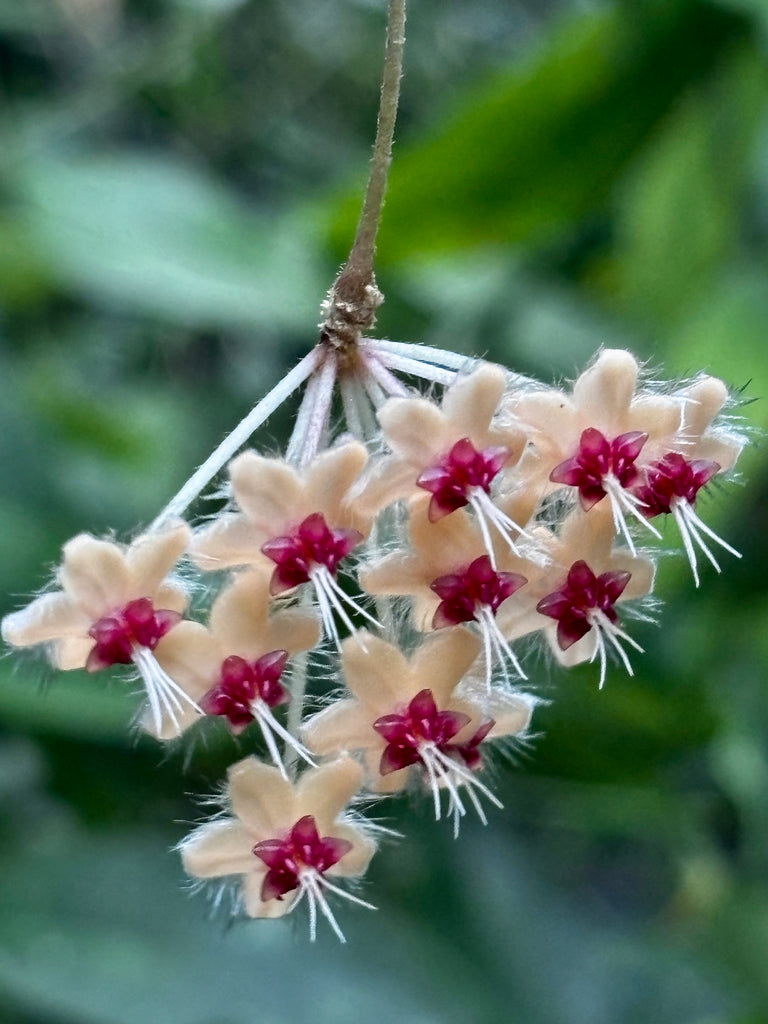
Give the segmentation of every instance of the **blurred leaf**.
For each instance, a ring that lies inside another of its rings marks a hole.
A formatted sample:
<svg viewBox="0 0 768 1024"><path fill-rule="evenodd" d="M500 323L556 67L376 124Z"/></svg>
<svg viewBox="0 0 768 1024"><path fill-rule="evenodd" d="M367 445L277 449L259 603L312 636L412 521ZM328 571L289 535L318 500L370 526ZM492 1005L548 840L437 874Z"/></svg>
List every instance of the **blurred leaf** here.
<svg viewBox="0 0 768 1024"><path fill-rule="evenodd" d="M431 140L398 153L393 169L379 247L380 261L391 262L408 253L461 248L501 240L507 243L543 241L605 205L618 175L680 92L709 70L719 54L746 31L744 21L698 2L631 4L566 22L551 36L543 53L523 68L501 75L474 93ZM339 252L350 235L357 205L350 199L333 223L333 242Z"/></svg>
<svg viewBox="0 0 768 1024"><path fill-rule="evenodd" d="M59 285L110 309L156 315L178 324L212 326L253 326L263 323L276 327L311 330L325 285L318 279L311 213L305 211L301 217L259 214L189 165L156 156L127 151L109 155L40 156L15 162L15 189L20 198L20 219L36 252L45 254L46 266Z"/></svg>
<svg viewBox="0 0 768 1024"><path fill-rule="evenodd" d="M142 701L136 694L138 687L135 683L128 684L118 679L107 680L80 672L57 673L48 685L42 686L41 677L51 674L51 670L43 667L25 668L20 664L16 672L6 670L0 676L0 722L11 728L36 734L74 737L86 741L127 743L131 724Z"/></svg>
<svg viewBox="0 0 768 1024"><path fill-rule="evenodd" d="M621 299L643 315L673 321L692 307L700 295L706 295L722 264L736 251L748 178L746 157L763 122L768 94L768 79L763 56L754 48L743 48L728 57L710 81L685 98L652 139L634 165L622 188L617 221L617 290Z"/></svg>

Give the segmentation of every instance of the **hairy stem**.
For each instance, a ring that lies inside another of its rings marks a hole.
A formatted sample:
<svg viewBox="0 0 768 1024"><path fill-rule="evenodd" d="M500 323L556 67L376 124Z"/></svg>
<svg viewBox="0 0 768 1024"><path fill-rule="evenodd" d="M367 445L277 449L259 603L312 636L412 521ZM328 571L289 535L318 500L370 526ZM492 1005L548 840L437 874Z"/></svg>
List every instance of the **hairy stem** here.
<svg viewBox="0 0 768 1024"><path fill-rule="evenodd" d="M402 73L405 36L406 0L389 0L387 36L377 129L368 182L361 215L349 257L334 286L335 298L340 302L360 306L370 302L365 290L374 284L373 263L376 237L382 212L392 154L392 149Z"/></svg>

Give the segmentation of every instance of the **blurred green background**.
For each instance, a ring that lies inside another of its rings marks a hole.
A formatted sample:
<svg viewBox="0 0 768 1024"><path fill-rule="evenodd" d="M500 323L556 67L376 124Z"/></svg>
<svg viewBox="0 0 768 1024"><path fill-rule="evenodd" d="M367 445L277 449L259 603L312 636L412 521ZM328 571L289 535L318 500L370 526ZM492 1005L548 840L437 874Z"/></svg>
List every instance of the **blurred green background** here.
<svg viewBox="0 0 768 1024"><path fill-rule="evenodd" d="M714 489L700 504L706 519L744 553L695 591L681 559L662 560L660 628L639 625L635 679L613 670L602 693L591 668L564 674L533 660L537 683L552 703L539 711L533 750L497 778L505 807L486 829L470 820L458 843L421 808L390 803L388 822L408 834L375 857L366 894L381 910L339 909L347 948L322 927L312 948L302 922L234 924L188 893L173 846L202 813L192 794L211 793L238 751L230 744L168 754L128 729L138 701L119 680L50 676L38 658L6 656L0 664L0 1015L3 1024L291 1024L295 1021L556 1024L754 1024L768 1021L768 604L765 583L768 471L760 429L740 465L742 481ZM149 521L226 430L314 343L319 304L352 238L372 139L383 38L383 0L0 0L0 611L14 609L42 584L64 541L79 530L128 532ZM484 354L548 381L574 375L600 345L627 346L673 379L705 368L757 401L739 410L755 428L767 427L768 345L768 4L763 0L524 0L413 0L396 159L379 250L382 336ZM276 415L266 436L285 439L289 421Z"/></svg>

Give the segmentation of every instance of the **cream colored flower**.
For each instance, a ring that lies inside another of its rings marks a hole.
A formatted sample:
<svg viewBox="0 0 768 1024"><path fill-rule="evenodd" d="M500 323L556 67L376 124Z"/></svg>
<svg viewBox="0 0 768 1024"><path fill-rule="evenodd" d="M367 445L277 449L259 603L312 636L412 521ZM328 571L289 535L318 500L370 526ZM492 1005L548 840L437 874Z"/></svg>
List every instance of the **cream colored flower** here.
<svg viewBox="0 0 768 1024"><path fill-rule="evenodd" d="M375 850L375 843L358 818L345 811L362 782L361 766L347 756L303 773L295 785L284 778L277 769L250 757L229 768L227 794L230 816L216 819L194 830L180 846L184 867L191 876L200 879L239 877L245 913L252 918L279 917L294 910L305 897L309 906L311 935L314 940L317 908L326 917L341 941L345 939L326 900L327 891L367 907L371 906L331 882L330 878L356 878L364 873ZM289 900L282 899L289 893L295 893Z"/></svg>
<svg viewBox="0 0 768 1024"><path fill-rule="evenodd" d="M695 509L698 494L715 476L731 470L744 444L744 438L728 427L710 429L713 421L728 400L728 392L723 382L711 377L702 377L680 393L683 404L683 421L669 451L657 460L645 465L643 479L635 490L643 514L649 519L662 514L671 514L676 521L696 585L700 585L696 549L703 553L718 573L721 569L708 543L713 541L736 557L742 556L706 524Z"/></svg>
<svg viewBox="0 0 768 1024"><path fill-rule="evenodd" d="M500 367L485 363L447 389L440 407L425 398L392 398L383 405L378 414L384 437L393 454L373 468L362 490L361 499L365 506L375 509L399 499L429 498L429 518L434 522L462 507L470 507L488 535L488 524L495 527L513 546L521 527L502 513L496 499L514 486L508 480L509 472L519 461L526 443L526 434L520 423L498 413L507 383L507 375Z"/></svg>
<svg viewBox="0 0 768 1024"><path fill-rule="evenodd" d="M638 363L628 351L605 349L576 381L571 394L555 389L523 390L512 393L508 401L509 411L530 427L533 446L526 456L524 469L532 480L551 491L563 486L575 488L584 509L589 509L608 497L616 531L622 534L632 551L634 544L627 522L627 515L659 535L643 515L632 489L642 480L641 465L663 456L670 448L681 427L684 404L680 397L638 391Z"/></svg>
<svg viewBox="0 0 768 1024"><path fill-rule="evenodd" d="M614 604L646 596L652 591L655 568L652 561L623 549L613 549L613 523L608 510L597 508L587 513L577 509L566 520L557 543L552 549L553 563L535 583L534 592L545 590L536 606L540 625L544 616L554 621L543 628L558 661L567 666L598 659L600 663L600 687L604 683L607 664L607 651L613 649L631 676L632 668L621 641L639 651L643 650L620 626ZM527 615L525 625L515 620L507 622L500 618L499 627L519 635L518 630L533 625Z"/></svg>
<svg viewBox="0 0 768 1024"><path fill-rule="evenodd" d="M259 570L251 570L238 575L218 596L212 607L208 628L196 622L182 622L164 642L159 660L162 666L205 713L225 717L234 732L240 732L254 721L258 721L274 762L282 769L282 762L273 736L274 732L306 758L306 752L275 718L273 709L289 701L290 695L280 680L289 655L312 648L319 640L319 623L311 611L294 608L279 610L270 615L269 578ZM166 714L157 738L169 739L198 720L198 715L186 708L173 723ZM149 718L144 723L148 731L155 732L153 724Z"/></svg>
<svg viewBox="0 0 768 1024"><path fill-rule="evenodd" d="M280 594L307 583L313 585L326 632L338 640L334 610L351 631L354 627L344 606L370 619L335 581L340 563L367 536L374 515L362 510L350 491L366 463L367 455L364 445L352 441L321 453L301 472L279 459L268 459L248 450L230 463L232 490L240 512L224 513L195 536L191 549L192 558L204 569L212 570L236 566L253 566L272 569L271 593Z"/></svg>
<svg viewBox="0 0 768 1024"><path fill-rule="evenodd" d="M514 595L525 604L530 582L542 574L544 559L541 541L550 539L549 531L534 527L535 542L531 545L530 557L515 553L497 541L494 545L495 558L493 562L487 553L486 540L475 519L461 509L433 523L429 519L425 505L413 507L409 521L410 549L398 550L360 570L360 584L367 592L377 595L404 595L413 598L413 617L418 630L425 631L466 623L482 637L484 649L487 685L490 686L493 667L498 661L506 677L509 661L519 677L526 677L507 640L496 624L496 619ZM530 496L525 494L499 501L499 507L515 521L527 523L532 511ZM529 600L529 610L534 611L536 600Z"/></svg>
<svg viewBox="0 0 768 1024"><path fill-rule="evenodd" d="M523 734L529 723L534 701L525 695L494 691L481 700L475 695L463 695L459 688L479 654L479 640L460 626L430 636L408 660L396 646L362 632L342 644L342 667L352 697L339 700L305 722L301 735L309 749L322 754L361 751L367 768L369 787L378 792L396 792L405 786L414 767L432 790L436 819L441 817L440 796L442 789L449 791L449 814L453 816L455 830L466 809L458 788L463 787L484 822L485 817L477 797L478 791L498 807L500 803L474 772L482 766L477 747L483 740Z"/></svg>
<svg viewBox="0 0 768 1024"><path fill-rule="evenodd" d="M116 664L135 664L144 682L153 719L158 727L164 714L172 719L181 713L185 704L199 712L191 698L159 667L154 649L166 642L163 638L176 627L188 602L186 590L166 577L187 548L191 533L186 524L180 522L165 530L141 535L129 547L81 533L63 546L63 563L56 573L61 590L43 594L24 609L6 616L2 624L3 639L12 646L23 647L45 644L52 664L60 669L87 668L90 672Z"/></svg>

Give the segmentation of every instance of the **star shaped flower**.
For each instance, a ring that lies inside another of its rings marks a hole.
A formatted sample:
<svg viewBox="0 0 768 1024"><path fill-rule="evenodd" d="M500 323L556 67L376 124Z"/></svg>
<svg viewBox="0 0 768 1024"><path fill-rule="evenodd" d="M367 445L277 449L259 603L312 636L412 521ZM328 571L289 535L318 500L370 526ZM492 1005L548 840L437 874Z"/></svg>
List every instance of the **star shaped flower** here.
<svg viewBox="0 0 768 1024"><path fill-rule="evenodd" d="M397 792L404 787L415 770L432 790L436 819L441 817L440 795L444 789L449 793L448 813L453 816L455 832L466 811L460 789L466 792L482 820L486 819L478 798L478 792L499 807L499 801L475 774L483 762L476 749L483 740L523 734L529 723L534 702L525 694L494 691L479 698L470 683L460 689L479 653L479 640L463 628L454 628L430 636L409 659L395 646L371 635L349 637L342 646L342 667L352 696L338 701L306 721L301 734L309 749L322 754L361 751L367 768L369 788L377 792Z"/></svg>
<svg viewBox="0 0 768 1024"><path fill-rule="evenodd" d="M155 651L167 642L166 636L176 629L189 598L185 589L167 577L188 546L191 530L182 522L165 530L144 534L127 546L80 533L63 547L63 561L55 576L62 589L42 594L25 608L3 618L2 638L12 646L23 647L45 644L52 664L59 669L87 669L92 672L117 664L135 664L145 684L152 719L158 729L164 716L174 722L182 712L200 713L194 701L158 664Z"/></svg>
<svg viewBox="0 0 768 1024"><path fill-rule="evenodd" d="M235 734L240 733L254 721L258 721L274 763L282 770L282 762L273 734L277 735L308 760L306 751L275 717L273 709L289 701L291 696L281 680L289 655L313 648L319 637L318 621L312 612L296 608L282 609L270 614L269 578L257 569L238 574L212 605L208 628L196 622L182 622L167 639L162 648L161 664L205 714L223 717ZM176 725L165 715L158 738L166 739L177 735ZM198 716L186 710L177 716L179 729L186 729L198 720ZM153 732L152 723L147 719L144 727Z"/></svg>
<svg viewBox="0 0 768 1024"><path fill-rule="evenodd" d="M496 616L504 611L507 602L516 594L522 595L529 581L542 573L543 552L538 545L530 552L531 557L513 553L505 544L495 543L495 565L486 552L486 540L476 521L462 509L432 524L422 504L413 508L409 520L410 549L396 551L360 570L360 581L364 590L375 595L406 595L412 597L414 622L419 630L426 631L466 623L482 637L485 657L487 686L490 686L493 666L498 661L506 678L506 665L509 661L519 677L526 677L509 643L496 624ZM527 522L532 511L530 495L525 494L500 501L500 507L517 522ZM534 528L536 539L549 538L549 532Z"/></svg>
<svg viewBox="0 0 768 1024"><path fill-rule="evenodd" d="M557 547L553 549L553 563L537 581L535 591L547 590L537 603L537 614L555 620L545 627L545 633L558 660L566 666L600 659L600 687L604 683L607 666L607 651L613 649L631 676L632 669L622 641L639 651L643 650L621 627L615 607L617 603L646 596L653 589L654 563L625 549L613 547L614 533L610 514L601 510L585 513L577 508L564 523Z"/></svg>
<svg viewBox="0 0 768 1024"><path fill-rule="evenodd" d="M440 408L425 398L392 398L383 405L378 414L384 437L393 454L373 469L361 494L361 501L368 507L376 508L400 499L429 498L428 511L430 521L435 522L468 505L488 533L488 525L493 526L512 547L522 529L502 512L496 499L513 485L507 482L509 472L519 461L528 438L520 423L498 414L507 383L507 375L500 367L485 363L447 389Z"/></svg>
<svg viewBox="0 0 768 1024"><path fill-rule="evenodd" d="M240 511L224 513L195 536L190 553L201 568L210 570L238 566L253 566L272 569L271 592L276 596L306 584L313 586L326 632L338 640L334 611L351 631L354 627L345 606L364 617L371 618L337 583L336 577L343 559L364 540L370 529L374 512L363 512L350 491L368 460L364 445L351 441L318 454L306 468L297 470L283 460L266 458L248 450L229 464L233 496Z"/></svg>
<svg viewBox="0 0 768 1024"><path fill-rule="evenodd" d="M638 508L640 502L632 491L640 479L642 465L668 452L681 427L684 402L678 397L638 389L639 364L629 352L606 348L576 381L571 394L555 389L521 390L511 393L508 404L510 412L530 427L532 434L533 448L523 468L550 490L562 486L574 488L585 512L607 498L613 515L615 530L623 535L632 551L635 545L627 524L627 515L658 534Z"/></svg>
<svg viewBox="0 0 768 1024"><path fill-rule="evenodd" d="M362 770L354 760L345 756L303 773L295 784L285 779L277 769L249 757L229 768L227 794L229 813L197 828L179 845L185 870L196 879L238 877L245 914L253 918L278 917L291 912L305 899L309 907L311 939L315 938L318 907L342 943L345 939L329 905L326 893L332 893L368 908L375 909L330 879L356 878L364 874L376 845L360 819L347 810L362 781Z"/></svg>
<svg viewBox="0 0 768 1024"><path fill-rule="evenodd" d="M719 573L720 567L707 542L708 538L736 557L741 557L740 553L714 532L700 517L694 506L699 493L713 477L732 469L744 444L744 438L732 429L712 427L713 422L728 400L728 391L723 382L713 377L701 377L682 392L683 416L680 428L671 443L670 450L644 467L644 472L635 489L642 513L650 519L662 514L672 514L678 526L696 585L699 581L696 547L700 550Z"/></svg>

